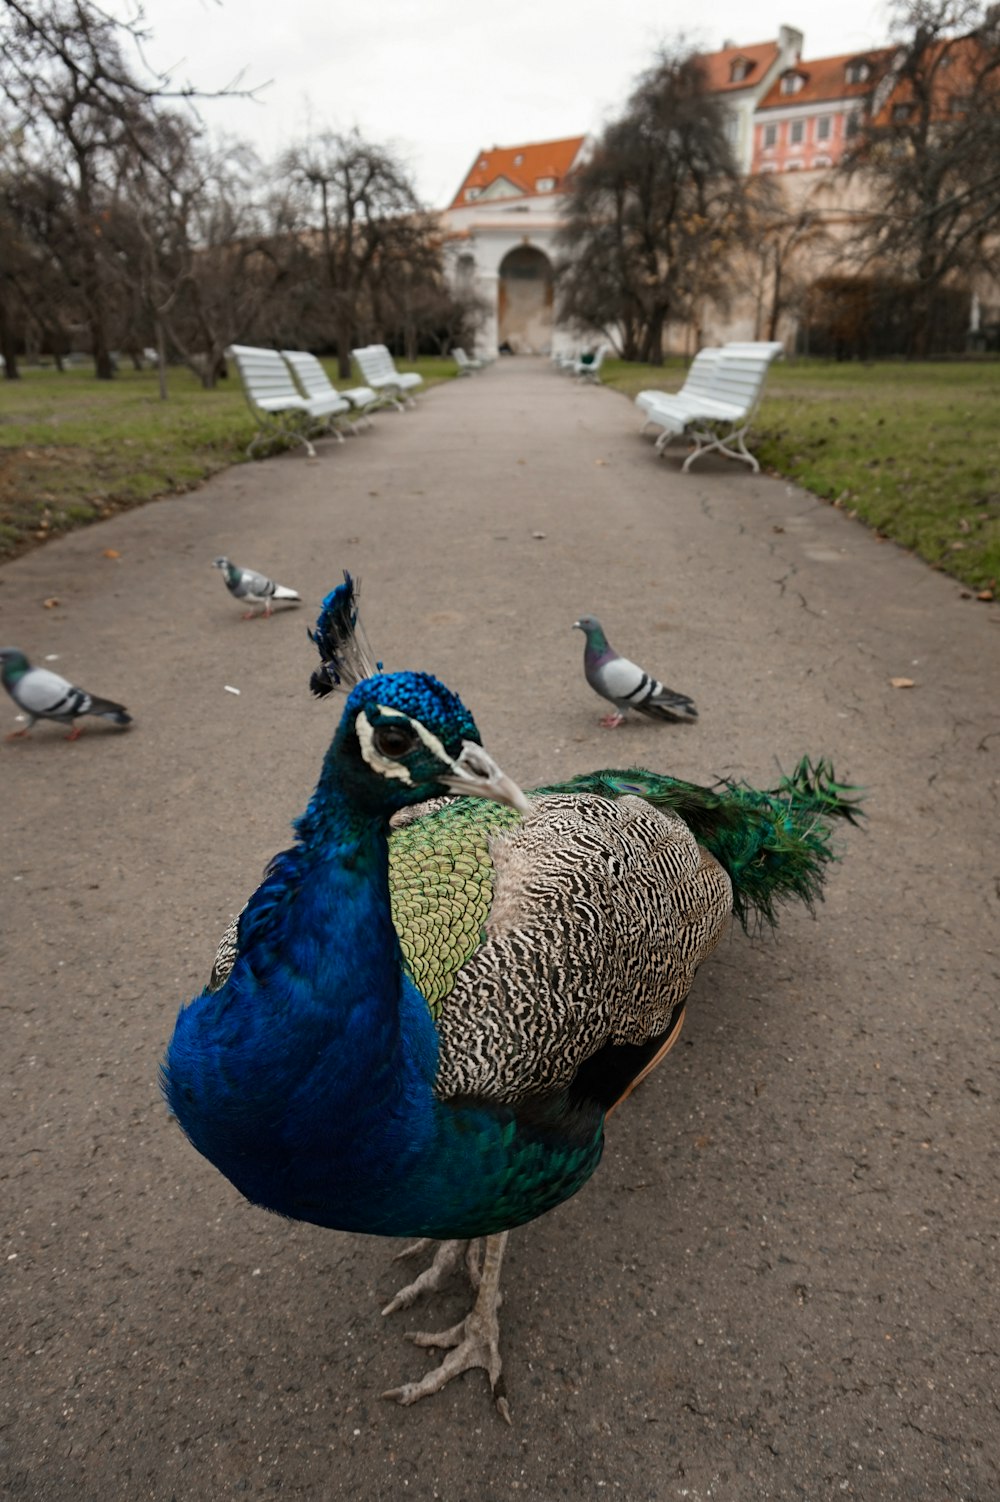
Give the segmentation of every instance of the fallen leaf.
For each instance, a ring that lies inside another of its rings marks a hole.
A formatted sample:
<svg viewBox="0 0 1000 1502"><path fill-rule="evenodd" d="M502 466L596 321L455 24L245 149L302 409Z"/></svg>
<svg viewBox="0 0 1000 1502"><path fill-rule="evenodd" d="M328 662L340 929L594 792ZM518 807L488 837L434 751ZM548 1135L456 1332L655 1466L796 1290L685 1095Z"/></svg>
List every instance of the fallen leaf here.
<svg viewBox="0 0 1000 1502"><path fill-rule="evenodd" d="M533 539L542 540L546 538L546 534L543 532L533 532L531 535Z"/></svg>
<svg viewBox="0 0 1000 1502"><path fill-rule="evenodd" d="M118 559L122 556L118 551L112 548L107 548L103 550L102 556L111 559Z"/></svg>
<svg viewBox="0 0 1000 1502"><path fill-rule="evenodd" d="M599 458L595 460L595 466L606 466L607 462L604 458Z"/></svg>
<svg viewBox="0 0 1000 1502"><path fill-rule="evenodd" d="M227 684L223 686L225 691L231 694L239 696L242 691L238 688Z"/></svg>
<svg viewBox="0 0 1000 1502"><path fill-rule="evenodd" d="M780 534L784 532L784 527L779 525L772 525L772 532Z"/></svg>
<svg viewBox="0 0 1000 1502"><path fill-rule="evenodd" d="M992 601L995 597L994 591L991 589L984 589L984 590L977 592L976 598L981 601Z"/></svg>
<svg viewBox="0 0 1000 1502"><path fill-rule="evenodd" d="M915 685L915 681L909 678L903 677L892 677L889 681L892 686L897 689L911 688Z"/></svg>
<svg viewBox="0 0 1000 1502"><path fill-rule="evenodd" d="M49 609L59 606L60 600L56 597L48 597L42 601L44 608Z"/></svg>

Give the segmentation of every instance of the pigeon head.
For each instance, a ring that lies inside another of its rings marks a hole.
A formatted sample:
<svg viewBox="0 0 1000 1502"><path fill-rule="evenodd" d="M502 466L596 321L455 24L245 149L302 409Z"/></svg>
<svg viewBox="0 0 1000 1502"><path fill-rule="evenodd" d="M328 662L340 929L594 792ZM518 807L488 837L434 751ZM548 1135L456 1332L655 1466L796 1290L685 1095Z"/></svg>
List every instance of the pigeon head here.
<svg viewBox="0 0 1000 1502"><path fill-rule="evenodd" d="M0 678L5 682L16 680L29 670L30 664L25 654L15 647L1 647L0 652Z"/></svg>
<svg viewBox="0 0 1000 1502"><path fill-rule="evenodd" d="M526 812L529 806L523 793L482 748L480 735L472 717L460 698L428 673L376 674L355 685L348 698L332 751L354 794L370 806L378 803L389 811L450 792L483 797Z"/></svg>
<svg viewBox="0 0 1000 1502"><path fill-rule="evenodd" d="M225 556L221 556L214 559L212 566L227 572L233 567L230 560Z"/></svg>
<svg viewBox="0 0 1000 1502"><path fill-rule="evenodd" d="M594 617L590 615L584 615L574 622L573 629L579 629L585 633L588 645L598 648L602 648L608 645L601 623Z"/></svg>

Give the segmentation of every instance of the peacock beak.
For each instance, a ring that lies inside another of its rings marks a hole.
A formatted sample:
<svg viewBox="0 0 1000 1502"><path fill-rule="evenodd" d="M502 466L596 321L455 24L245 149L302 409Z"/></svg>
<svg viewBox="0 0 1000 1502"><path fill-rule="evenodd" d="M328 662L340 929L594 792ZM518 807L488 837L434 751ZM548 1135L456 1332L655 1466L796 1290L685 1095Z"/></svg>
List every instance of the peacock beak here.
<svg viewBox="0 0 1000 1502"><path fill-rule="evenodd" d="M530 812L531 805L523 792L515 782L504 773L482 747L474 743L466 741L458 758L452 762L450 771L439 776L437 780L457 793L485 798L511 807L523 814Z"/></svg>

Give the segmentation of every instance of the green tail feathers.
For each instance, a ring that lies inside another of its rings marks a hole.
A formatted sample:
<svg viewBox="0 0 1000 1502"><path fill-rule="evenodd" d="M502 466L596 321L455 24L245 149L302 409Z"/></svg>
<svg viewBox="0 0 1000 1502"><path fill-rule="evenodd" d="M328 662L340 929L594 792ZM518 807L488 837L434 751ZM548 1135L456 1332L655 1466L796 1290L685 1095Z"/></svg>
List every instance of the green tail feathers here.
<svg viewBox="0 0 1000 1502"><path fill-rule="evenodd" d="M782 777L777 787L766 791L726 780L709 789L643 770L595 772L537 792L584 792L614 798L630 792L679 814L730 875L734 890L734 913L746 930L755 920L776 923L775 905L795 898L811 905L821 897L825 865L837 858L832 845L830 821L842 818L855 825L863 815L859 788L837 782L830 763L803 758L789 776Z"/></svg>

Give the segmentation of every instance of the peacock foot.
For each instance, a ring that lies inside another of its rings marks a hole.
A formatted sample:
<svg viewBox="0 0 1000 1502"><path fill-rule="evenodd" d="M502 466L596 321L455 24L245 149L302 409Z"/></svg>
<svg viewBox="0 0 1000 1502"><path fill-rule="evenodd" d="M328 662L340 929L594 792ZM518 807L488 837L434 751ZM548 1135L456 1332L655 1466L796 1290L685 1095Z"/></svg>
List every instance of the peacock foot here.
<svg viewBox="0 0 1000 1502"><path fill-rule="evenodd" d="M479 1272L477 1297L470 1313L453 1328L438 1332L407 1332L407 1337L419 1346L449 1351L442 1362L419 1381L405 1384L382 1395L407 1406L442 1389L452 1378L475 1367L481 1367L487 1372L497 1410L509 1425L511 1419L503 1383L499 1343L500 1273L508 1232L486 1237L482 1266ZM425 1289L439 1286L446 1272L455 1267L465 1242L444 1242L430 1268L399 1293L384 1312L408 1305ZM473 1265L466 1251L466 1261L471 1278ZM439 1261L444 1261L444 1269L437 1272ZM404 1255L418 1248L409 1248Z"/></svg>
<svg viewBox="0 0 1000 1502"><path fill-rule="evenodd" d="M385 1316L412 1305L424 1293L438 1291L457 1265L464 1251L468 1262L469 1253L474 1249L475 1243L461 1240L450 1240L440 1243L430 1265L411 1282L400 1289L381 1312ZM395 1256L398 1261L420 1254L434 1244L430 1238L424 1238L406 1247ZM473 1282L474 1287L478 1287L478 1266L477 1274Z"/></svg>

